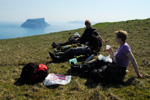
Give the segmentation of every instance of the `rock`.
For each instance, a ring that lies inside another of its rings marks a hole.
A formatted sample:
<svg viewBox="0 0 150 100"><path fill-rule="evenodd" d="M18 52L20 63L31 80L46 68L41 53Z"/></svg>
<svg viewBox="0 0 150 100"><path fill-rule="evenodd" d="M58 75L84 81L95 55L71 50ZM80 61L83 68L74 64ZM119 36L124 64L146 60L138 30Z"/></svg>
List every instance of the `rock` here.
<svg viewBox="0 0 150 100"><path fill-rule="evenodd" d="M27 19L26 22L24 22L21 26L21 27L30 28L43 28L49 26L49 24L45 22L45 19L43 18L38 18L36 19Z"/></svg>

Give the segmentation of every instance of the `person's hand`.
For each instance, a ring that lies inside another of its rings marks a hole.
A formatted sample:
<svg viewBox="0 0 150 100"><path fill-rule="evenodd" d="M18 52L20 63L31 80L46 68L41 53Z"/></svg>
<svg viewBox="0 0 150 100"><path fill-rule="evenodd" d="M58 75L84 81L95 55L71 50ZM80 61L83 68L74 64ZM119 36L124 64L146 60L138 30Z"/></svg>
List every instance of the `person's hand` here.
<svg viewBox="0 0 150 100"><path fill-rule="evenodd" d="M73 41L75 41L79 40L79 38L77 38Z"/></svg>
<svg viewBox="0 0 150 100"><path fill-rule="evenodd" d="M111 47L110 47L108 51L111 53L113 51Z"/></svg>
<svg viewBox="0 0 150 100"><path fill-rule="evenodd" d="M138 78L142 78L143 76L143 75L139 73L138 76Z"/></svg>
<svg viewBox="0 0 150 100"><path fill-rule="evenodd" d="M105 40L103 41L107 43L108 41L109 40Z"/></svg>

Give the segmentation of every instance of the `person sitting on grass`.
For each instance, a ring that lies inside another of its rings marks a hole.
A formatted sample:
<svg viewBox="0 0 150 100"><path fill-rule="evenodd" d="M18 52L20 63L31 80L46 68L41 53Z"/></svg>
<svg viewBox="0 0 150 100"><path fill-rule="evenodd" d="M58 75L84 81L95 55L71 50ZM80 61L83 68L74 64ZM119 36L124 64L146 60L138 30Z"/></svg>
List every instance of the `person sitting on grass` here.
<svg viewBox="0 0 150 100"><path fill-rule="evenodd" d="M85 24L86 28L84 31L84 32L81 37L76 36L74 39L70 39L67 41L63 43L56 44L55 42L52 43L52 47L55 48L61 46L70 45L68 44L73 44L77 43L84 44L88 41L90 40L88 39L92 37L92 35L97 36L101 39L102 42L108 42L106 40L102 40L104 39L97 33L96 29L91 26L91 22L89 20L85 20Z"/></svg>
<svg viewBox="0 0 150 100"><path fill-rule="evenodd" d="M79 71L79 70L82 71L89 70L88 72L91 77L96 80L103 81L115 82L119 83L123 81L126 74L126 69L128 66L130 60L138 77L142 77L142 76L139 71L138 66L138 65L134 56L132 53L130 46L126 42L127 37L128 33L127 32L123 30L118 30L120 31L115 31L116 36L115 38L116 42L119 46L119 47L116 52L113 51L111 47L110 46L109 52L113 57L113 62L111 63L107 63L101 60L98 60L94 62L89 63L82 64L84 65L79 65L72 63L71 66L72 70L80 72Z"/></svg>

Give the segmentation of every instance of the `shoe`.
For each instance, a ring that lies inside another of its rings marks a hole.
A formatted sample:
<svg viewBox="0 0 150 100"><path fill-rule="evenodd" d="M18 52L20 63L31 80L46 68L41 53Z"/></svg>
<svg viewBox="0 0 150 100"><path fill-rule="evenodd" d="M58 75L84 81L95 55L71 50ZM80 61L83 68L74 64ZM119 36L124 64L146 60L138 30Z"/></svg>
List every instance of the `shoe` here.
<svg viewBox="0 0 150 100"><path fill-rule="evenodd" d="M91 74L96 75L97 75L101 72L103 71L100 69L94 69L91 73Z"/></svg>
<svg viewBox="0 0 150 100"><path fill-rule="evenodd" d="M53 41L52 46L53 48L57 48L59 46L54 42Z"/></svg>
<svg viewBox="0 0 150 100"><path fill-rule="evenodd" d="M54 51L54 55L55 54L59 52L56 48Z"/></svg>
<svg viewBox="0 0 150 100"><path fill-rule="evenodd" d="M53 54L54 53L49 52L49 54L52 60L54 61L58 61L60 59L58 57Z"/></svg>
<svg viewBox="0 0 150 100"><path fill-rule="evenodd" d="M74 64L74 62L71 62L71 69L76 70L82 70L82 66L79 64Z"/></svg>
<svg viewBox="0 0 150 100"><path fill-rule="evenodd" d="M95 69L91 71L91 74L96 75L103 73L107 67L105 64L104 66L103 66L100 68Z"/></svg>

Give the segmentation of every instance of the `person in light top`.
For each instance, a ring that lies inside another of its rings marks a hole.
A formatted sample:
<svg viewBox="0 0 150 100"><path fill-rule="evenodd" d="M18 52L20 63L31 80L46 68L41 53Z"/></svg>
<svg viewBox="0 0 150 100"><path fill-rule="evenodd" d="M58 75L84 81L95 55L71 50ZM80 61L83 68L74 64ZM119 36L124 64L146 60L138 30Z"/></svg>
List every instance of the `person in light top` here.
<svg viewBox="0 0 150 100"><path fill-rule="evenodd" d="M119 46L119 47L115 53L112 49L111 47L109 50L109 51L113 57L113 62L117 64L126 69L128 66L130 60L132 64L138 77L142 77L142 76L139 71L138 66L138 65L134 56L129 45L128 46L128 42L127 44L126 41L128 34L127 32L123 30L118 30L120 31L115 31L116 36L115 38L116 42Z"/></svg>
<svg viewBox="0 0 150 100"><path fill-rule="evenodd" d="M110 46L109 50L108 48L108 52L113 56L113 61L111 62L106 62L105 60L101 59L100 60L98 59L95 61L90 62L86 63L79 65L81 64L76 64L72 63L71 66L72 70L74 71L81 72L82 70L82 74L84 72L88 72L89 77L97 81L105 81L110 82L119 83L123 82L124 79L126 74L126 68L128 67L129 63L129 61L131 61L136 73L138 77L144 77L140 74L139 70L138 65L134 56L132 53L130 46L126 42L127 37L128 33L127 32L123 30L118 30L120 31L115 31L116 38L115 36L116 43L120 46L119 47L115 53Z"/></svg>

